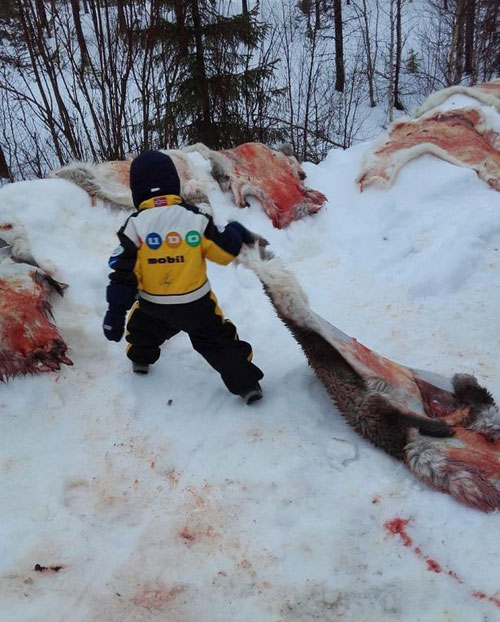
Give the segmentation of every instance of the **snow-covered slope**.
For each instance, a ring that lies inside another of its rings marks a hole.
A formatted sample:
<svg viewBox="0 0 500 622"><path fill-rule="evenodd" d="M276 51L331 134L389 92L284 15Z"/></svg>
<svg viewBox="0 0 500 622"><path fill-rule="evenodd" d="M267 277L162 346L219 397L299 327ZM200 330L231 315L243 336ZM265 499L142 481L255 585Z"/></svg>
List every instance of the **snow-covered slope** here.
<svg viewBox="0 0 500 622"><path fill-rule="evenodd" d="M12 184L0 190L0 218L15 216L26 225L35 258L70 286L63 300L54 300L55 319L76 365L53 374L17 378L0 386L1 492L0 619L10 622L213 622L406 621L493 621L500 618L498 515L486 515L458 505L452 498L419 485L405 467L360 439L339 417L290 334L278 321L255 276L243 268L210 266L210 280L226 315L236 323L240 336L253 344L256 363L264 370L265 399L250 409L225 390L217 375L193 350L183 334L164 346L161 359L148 377L134 377L122 344L108 343L102 335L108 256L116 245L115 233L125 216L101 205L92 209L86 193L66 181L45 180ZM345 152L333 151L319 166L307 165L308 185L327 194L330 202L326 210L280 231L274 229L256 202L249 210L238 210L216 189L210 197L220 222L233 217L269 238L274 251L289 263L318 314L380 353L402 363L440 373L471 372L500 400L500 332L498 328L500 251L500 194L490 189L471 171L425 156L403 168L392 190L368 189L360 195L354 182L366 144ZM60 571L35 572L35 564Z"/></svg>

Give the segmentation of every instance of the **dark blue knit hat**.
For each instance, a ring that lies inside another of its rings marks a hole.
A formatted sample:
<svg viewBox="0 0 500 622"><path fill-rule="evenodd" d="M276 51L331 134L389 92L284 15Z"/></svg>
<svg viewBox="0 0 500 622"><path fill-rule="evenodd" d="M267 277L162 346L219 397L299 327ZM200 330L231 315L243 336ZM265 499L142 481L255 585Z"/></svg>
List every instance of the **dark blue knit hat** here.
<svg viewBox="0 0 500 622"><path fill-rule="evenodd" d="M142 202L153 197L158 196L171 194L180 195L180 179L172 159L167 155L158 151L149 151L141 154L132 161L130 169L130 186L134 205L137 209Z"/></svg>

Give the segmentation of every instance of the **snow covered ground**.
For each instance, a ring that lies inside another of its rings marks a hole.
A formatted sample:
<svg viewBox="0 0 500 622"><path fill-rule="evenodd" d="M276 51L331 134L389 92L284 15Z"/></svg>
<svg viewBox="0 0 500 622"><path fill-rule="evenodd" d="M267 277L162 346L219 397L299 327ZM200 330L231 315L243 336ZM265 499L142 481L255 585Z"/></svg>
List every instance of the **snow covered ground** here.
<svg viewBox="0 0 500 622"><path fill-rule="evenodd" d="M289 333L276 317L255 276L247 269L209 265L209 276L225 315L234 321L241 337L253 343L255 361L264 371L265 400L249 408L226 391L217 374L194 352L184 334L165 345L161 359L147 378L133 376L122 344L108 343L102 335L108 257L116 245L115 233L126 215L100 205L92 209L87 194L67 181L45 180L12 184L0 190L0 218L15 216L26 225L35 258L70 286L63 299L54 299L55 320L70 349L74 367L36 377L19 377L0 386L1 499L0 512L0 619L9 622L305 622L314 621L493 622L500 619L500 517L462 507L450 497L421 485L403 465L363 441L342 421ZM327 194L330 203L322 213L276 231L256 202L247 210L238 210L215 186L210 195L218 220L235 218L270 239L273 250L289 263L318 314L378 352L401 363L439 373L472 372L500 401L500 195L479 180L474 172L425 156L404 167L391 191L369 188L360 195L354 183L366 144L345 152L333 150L321 165L306 165L308 185ZM60 570L36 572L35 564Z"/></svg>

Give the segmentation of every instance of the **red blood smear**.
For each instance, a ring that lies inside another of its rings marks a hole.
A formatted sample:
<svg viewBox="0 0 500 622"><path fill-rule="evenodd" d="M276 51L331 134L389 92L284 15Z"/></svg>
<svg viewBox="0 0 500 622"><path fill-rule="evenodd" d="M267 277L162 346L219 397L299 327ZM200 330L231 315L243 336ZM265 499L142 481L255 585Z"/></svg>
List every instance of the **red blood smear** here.
<svg viewBox="0 0 500 622"><path fill-rule="evenodd" d="M6 323L0 336L5 349L7 345L13 352L19 352L24 356L40 347L46 346L56 339L60 338L56 329L48 320L41 306L43 295L41 286L38 293L14 289L13 285L4 280L0 280L0 289L1 303L0 307L8 310ZM9 316L13 316L9 323Z"/></svg>
<svg viewBox="0 0 500 622"><path fill-rule="evenodd" d="M385 528L391 534L400 536L404 546L410 546L414 543L405 531L405 527L409 524L409 519L396 518L383 524Z"/></svg>
<svg viewBox="0 0 500 622"><path fill-rule="evenodd" d="M435 560L428 558L427 560L426 558L427 568L429 570L438 573L442 573L442 569L441 567Z"/></svg>
<svg viewBox="0 0 500 622"><path fill-rule="evenodd" d="M319 211L327 198L319 192L307 189L293 173L292 168L281 158L263 145L255 143L247 143L230 150L224 150L220 152L233 161L236 176L241 179L251 179L253 185L258 185L271 198L274 205L274 213L267 212L272 219L274 227L280 228L285 226L297 218L296 208L306 202L308 214Z"/></svg>
<svg viewBox="0 0 500 622"><path fill-rule="evenodd" d="M414 543L405 530L411 519L396 518L384 523L385 530L392 535L399 535L404 545L408 547ZM427 570L437 573L442 573L444 568L436 561L423 553L420 547L415 547L411 550L418 557L425 560L427 565ZM472 596L478 599L486 599L500 608L500 599L493 596L489 596L484 592L476 590L470 590ZM450 569L445 569L446 574L460 584L464 583L457 574L456 572Z"/></svg>
<svg viewBox="0 0 500 622"><path fill-rule="evenodd" d="M492 138L486 138L478 131L481 121L480 112L473 110L455 110L442 113L437 113L431 118L414 122L403 122L394 126L387 141L373 153L379 157L377 162L368 170L360 181L362 186L369 179L375 176L388 179L387 159L395 152L422 144L432 143L458 160L464 165L470 167L478 172L483 169L483 163L487 160L491 160L491 166L500 165L500 154L492 145ZM492 175L487 181L495 190L500 190L500 181Z"/></svg>
<svg viewBox="0 0 500 622"><path fill-rule="evenodd" d="M494 160L498 158L498 154L474 128L480 123L480 116L478 112L472 110L465 113L454 110L417 123L407 123L399 125L391 133L391 140L375 152L389 154L404 148L408 148L424 142L434 144L456 157L462 162L474 164L483 161L489 154ZM461 140L456 140L459 135ZM466 144L467 149L463 150Z"/></svg>
<svg viewBox="0 0 500 622"><path fill-rule="evenodd" d="M367 368L375 375L388 381L396 385L405 384L409 389L409 384L413 382L407 369L396 363L379 355L353 338L347 346L346 344L343 348L347 355L351 354L358 361Z"/></svg>

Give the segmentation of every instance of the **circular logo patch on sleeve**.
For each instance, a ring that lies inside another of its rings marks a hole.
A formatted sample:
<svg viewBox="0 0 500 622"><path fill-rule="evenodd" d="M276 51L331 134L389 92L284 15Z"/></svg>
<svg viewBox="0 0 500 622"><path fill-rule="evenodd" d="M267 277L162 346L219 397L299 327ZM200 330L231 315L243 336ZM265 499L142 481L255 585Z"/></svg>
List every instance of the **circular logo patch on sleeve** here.
<svg viewBox="0 0 500 622"><path fill-rule="evenodd" d="M162 244L162 239L160 235L159 234L152 232L154 233L149 233L146 238L146 243L149 248L153 250L155 250L159 248Z"/></svg>
<svg viewBox="0 0 500 622"><path fill-rule="evenodd" d="M187 244L192 247L195 247L201 244L201 234L197 231L193 230L188 232L187 233L185 238Z"/></svg>
<svg viewBox="0 0 500 622"><path fill-rule="evenodd" d="M167 245L171 248L177 248L181 245L182 241L182 237L181 236L178 232L174 231L170 231L166 236L165 240Z"/></svg>

